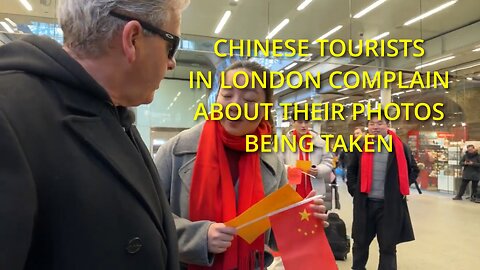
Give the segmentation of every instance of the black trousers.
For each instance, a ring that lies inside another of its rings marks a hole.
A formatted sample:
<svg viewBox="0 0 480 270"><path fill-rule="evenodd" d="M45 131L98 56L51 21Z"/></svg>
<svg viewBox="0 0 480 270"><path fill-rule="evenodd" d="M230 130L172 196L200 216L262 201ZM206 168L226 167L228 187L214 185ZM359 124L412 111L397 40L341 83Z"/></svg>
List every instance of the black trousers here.
<svg viewBox="0 0 480 270"><path fill-rule="evenodd" d="M456 197L461 197L463 196L465 192L469 182L472 181L471 190L471 198L476 198L476 193L479 181L477 180L462 179L462 181L458 194L457 193Z"/></svg>
<svg viewBox="0 0 480 270"><path fill-rule="evenodd" d="M357 270L366 270L365 266L368 260L369 254L369 246L376 235L380 251L378 270L397 270L396 251L396 245L386 245L384 240L388 235L388 228L385 228L384 217L384 201L374 201L369 199L367 205L367 227L365 241L361 242L355 240L353 246L353 264L352 269Z"/></svg>

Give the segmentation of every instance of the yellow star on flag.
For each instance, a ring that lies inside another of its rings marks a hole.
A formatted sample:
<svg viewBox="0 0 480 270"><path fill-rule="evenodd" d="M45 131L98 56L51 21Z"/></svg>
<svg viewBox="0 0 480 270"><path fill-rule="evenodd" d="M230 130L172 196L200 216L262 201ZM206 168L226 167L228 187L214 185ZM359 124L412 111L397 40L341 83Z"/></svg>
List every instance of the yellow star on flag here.
<svg viewBox="0 0 480 270"><path fill-rule="evenodd" d="M301 221L305 220L309 221L309 217L311 214L307 212L307 211L305 208L303 212L299 212L299 213L301 217Z"/></svg>

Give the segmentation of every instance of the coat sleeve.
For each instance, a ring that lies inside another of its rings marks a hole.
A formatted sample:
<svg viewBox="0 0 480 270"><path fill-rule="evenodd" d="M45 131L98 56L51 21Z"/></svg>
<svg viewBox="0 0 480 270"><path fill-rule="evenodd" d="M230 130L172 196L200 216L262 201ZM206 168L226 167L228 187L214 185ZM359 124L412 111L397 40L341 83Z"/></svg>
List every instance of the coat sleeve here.
<svg viewBox="0 0 480 270"><path fill-rule="evenodd" d="M477 155L475 159L474 159L472 164L471 165L471 166L479 168L477 167L480 167L480 156Z"/></svg>
<svg viewBox="0 0 480 270"><path fill-rule="evenodd" d="M330 172L331 174L333 168L333 164L332 160L334 155L330 152L324 147L322 149L323 153L322 154L322 159L320 163L321 164L317 164L318 171L317 176L317 178L323 178L328 180L329 183L330 176Z"/></svg>
<svg viewBox="0 0 480 270"><path fill-rule="evenodd" d="M214 255L208 252L208 245L207 241L208 229L213 222L207 221L201 221L193 222L185 218L180 217L172 213L174 219L178 241L180 261L186 264L190 264L206 266L212 266ZM155 156L155 162L160 179L160 183L166 195L169 202L171 201L171 196L172 182L178 173L173 165L174 163L174 158L173 149L178 139L172 139L164 145L160 147Z"/></svg>
<svg viewBox="0 0 480 270"><path fill-rule="evenodd" d="M201 221L193 222L187 219L174 215L174 219L179 243L179 247L180 259L182 263L206 266L210 266L213 264L214 254L208 252L208 245L207 241L208 229L213 222L209 221Z"/></svg>
<svg viewBox="0 0 480 270"><path fill-rule="evenodd" d="M409 174L409 183L410 185L416 182L418 176L420 171L416 162L412 154L410 154L410 164L409 169L410 167Z"/></svg>
<svg viewBox="0 0 480 270"><path fill-rule="evenodd" d="M347 176L347 183L348 191L352 197L353 197L356 191L358 185L359 177L359 171L360 153L356 151L352 152L348 154Z"/></svg>
<svg viewBox="0 0 480 270"><path fill-rule="evenodd" d="M2 269L10 269L12 270L23 269L27 258L33 233L35 214L37 207L37 203L36 190L32 173L25 154L14 130L0 109L0 206L0 265Z"/></svg>

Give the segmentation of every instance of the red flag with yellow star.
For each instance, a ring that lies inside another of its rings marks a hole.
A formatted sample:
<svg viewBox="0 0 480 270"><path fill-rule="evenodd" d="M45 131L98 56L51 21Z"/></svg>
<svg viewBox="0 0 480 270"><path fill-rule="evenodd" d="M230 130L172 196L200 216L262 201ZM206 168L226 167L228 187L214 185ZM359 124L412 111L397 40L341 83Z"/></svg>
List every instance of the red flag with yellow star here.
<svg viewBox="0 0 480 270"><path fill-rule="evenodd" d="M312 212L309 208L309 203L305 203L270 217L271 224L283 263L286 270L338 270L335 259L328 242L325 234L323 225L321 221L314 217Z"/></svg>

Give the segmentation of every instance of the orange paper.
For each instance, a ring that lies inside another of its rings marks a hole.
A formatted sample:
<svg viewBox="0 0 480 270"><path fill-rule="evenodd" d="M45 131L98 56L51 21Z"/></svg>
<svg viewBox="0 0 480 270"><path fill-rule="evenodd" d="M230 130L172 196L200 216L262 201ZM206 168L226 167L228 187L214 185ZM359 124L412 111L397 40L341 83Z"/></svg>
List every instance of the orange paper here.
<svg viewBox="0 0 480 270"><path fill-rule="evenodd" d="M233 227L238 227L263 216L266 217L262 219L238 230L237 234L247 242L252 243L255 239L266 231L271 227L269 219L266 215L274 211L300 201L303 199L293 188L286 184L285 186L272 193L254 205L237 217L225 223L226 226Z"/></svg>
<svg viewBox="0 0 480 270"><path fill-rule="evenodd" d="M310 160L297 160L296 163L296 167L304 172L308 172L311 169L312 163Z"/></svg>

